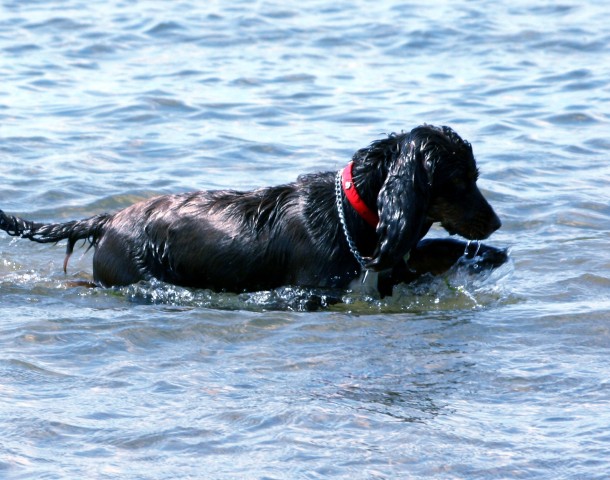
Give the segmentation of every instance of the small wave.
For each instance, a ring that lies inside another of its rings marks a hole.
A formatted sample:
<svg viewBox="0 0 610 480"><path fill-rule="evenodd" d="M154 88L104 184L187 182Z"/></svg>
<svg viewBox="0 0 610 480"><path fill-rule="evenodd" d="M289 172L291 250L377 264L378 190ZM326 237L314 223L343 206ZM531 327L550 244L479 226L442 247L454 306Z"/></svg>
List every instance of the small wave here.
<svg viewBox="0 0 610 480"><path fill-rule="evenodd" d="M161 22L150 28L145 33L151 36L162 36L173 35L177 32L184 32L184 26L178 22L172 21L168 21L166 22Z"/></svg>
<svg viewBox="0 0 610 480"><path fill-rule="evenodd" d="M35 384L41 385L44 384L55 384L59 381L72 378L71 375L44 366L20 359L12 358L0 361L0 371L3 377L8 383ZM32 335L30 333L24 336L27 337Z"/></svg>
<svg viewBox="0 0 610 480"><path fill-rule="evenodd" d="M555 115L550 116L546 118L547 121L555 125L588 125L590 124L599 123L600 120L589 114L581 112L574 112L572 113L567 113Z"/></svg>
<svg viewBox="0 0 610 480"><path fill-rule="evenodd" d="M64 31L73 31L85 29L90 25L82 22L78 22L66 17L54 17L42 22L32 23L25 25L25 28L29 30L37 30Z"/></svg>

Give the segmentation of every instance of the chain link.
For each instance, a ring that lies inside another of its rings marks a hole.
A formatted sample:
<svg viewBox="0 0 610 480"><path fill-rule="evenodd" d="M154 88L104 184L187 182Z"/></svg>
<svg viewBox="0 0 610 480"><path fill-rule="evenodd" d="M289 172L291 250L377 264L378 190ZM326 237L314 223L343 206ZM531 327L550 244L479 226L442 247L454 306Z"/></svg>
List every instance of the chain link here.
<svg viewBox="0 0 610 480"><path fill-rule="evenodd" d="M349 247L350 251L362 268L364 270L369 271L366 268L366 262L359 252L348 230L345 219L342 198L342 170L338 170L336 177L335 187L336 199L336 203L340 222L342 226L343 232Z"/></svg>

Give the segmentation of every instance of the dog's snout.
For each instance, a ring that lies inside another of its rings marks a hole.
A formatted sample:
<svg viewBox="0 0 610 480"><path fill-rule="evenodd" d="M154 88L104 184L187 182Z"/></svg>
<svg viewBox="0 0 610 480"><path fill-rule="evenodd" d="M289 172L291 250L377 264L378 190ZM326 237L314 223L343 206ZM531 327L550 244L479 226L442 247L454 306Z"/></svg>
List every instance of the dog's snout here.
<svg viewBox="0 0 610 480"><path fill-rule="evenodd" d="M490 222L490 226L491 232L494 232L499 229L502 225L502 223L500 219L494 211L493 213L493 217Z"/></svg>
<svg viewBox="0 0 610 480"><path fill-rule="evenodd" d="M474 217L478 217L478 220L472 223L479 226L479 234L481 235L479 239L483 239L489 237L490 235L501 227L502 223L500 219L493 208L477 188L475 196L476 201L475 204L478 204L478 208L472 210Z"/></svg>

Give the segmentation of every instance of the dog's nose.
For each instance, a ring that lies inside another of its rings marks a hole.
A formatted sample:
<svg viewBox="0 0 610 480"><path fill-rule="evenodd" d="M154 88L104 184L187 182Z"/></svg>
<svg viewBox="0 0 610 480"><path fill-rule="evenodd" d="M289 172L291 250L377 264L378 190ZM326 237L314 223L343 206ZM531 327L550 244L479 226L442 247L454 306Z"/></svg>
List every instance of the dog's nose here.
<svg viewBox="0 0 610 480"><path fill-rule="evenodd" d="M490 222L490 228L491 232L493 232L497 230L501 227L502 223L498 216L493 211L493 217Z"/></svg>

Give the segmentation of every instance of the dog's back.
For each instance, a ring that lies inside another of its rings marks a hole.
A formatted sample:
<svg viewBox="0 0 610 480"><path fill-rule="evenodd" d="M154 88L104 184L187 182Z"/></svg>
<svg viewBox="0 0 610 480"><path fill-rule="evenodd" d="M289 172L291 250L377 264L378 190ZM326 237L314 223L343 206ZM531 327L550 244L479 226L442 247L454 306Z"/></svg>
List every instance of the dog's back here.
<svg viewBox="0 0 610 480"><path fill-rule="evenodd" d="M183 286L240 292L246 290L264 290L286 285L341 286L348 280L341 279L343 267L337 268L338 249L316 240L320 236L315 230L330 229L328 218L317 218L311 207L315 202L309 197L320 193L315 189L305 188L302 181L296 183L246 192L228 191L204 191L186 194L161 196L133 205L115 214L107 223L97 243L93 261L94 279L102 285L125 285L152 278ZM320 175L318 180L327 184L332 175ZM318 209L321 215L328 209Z"/></svg>

